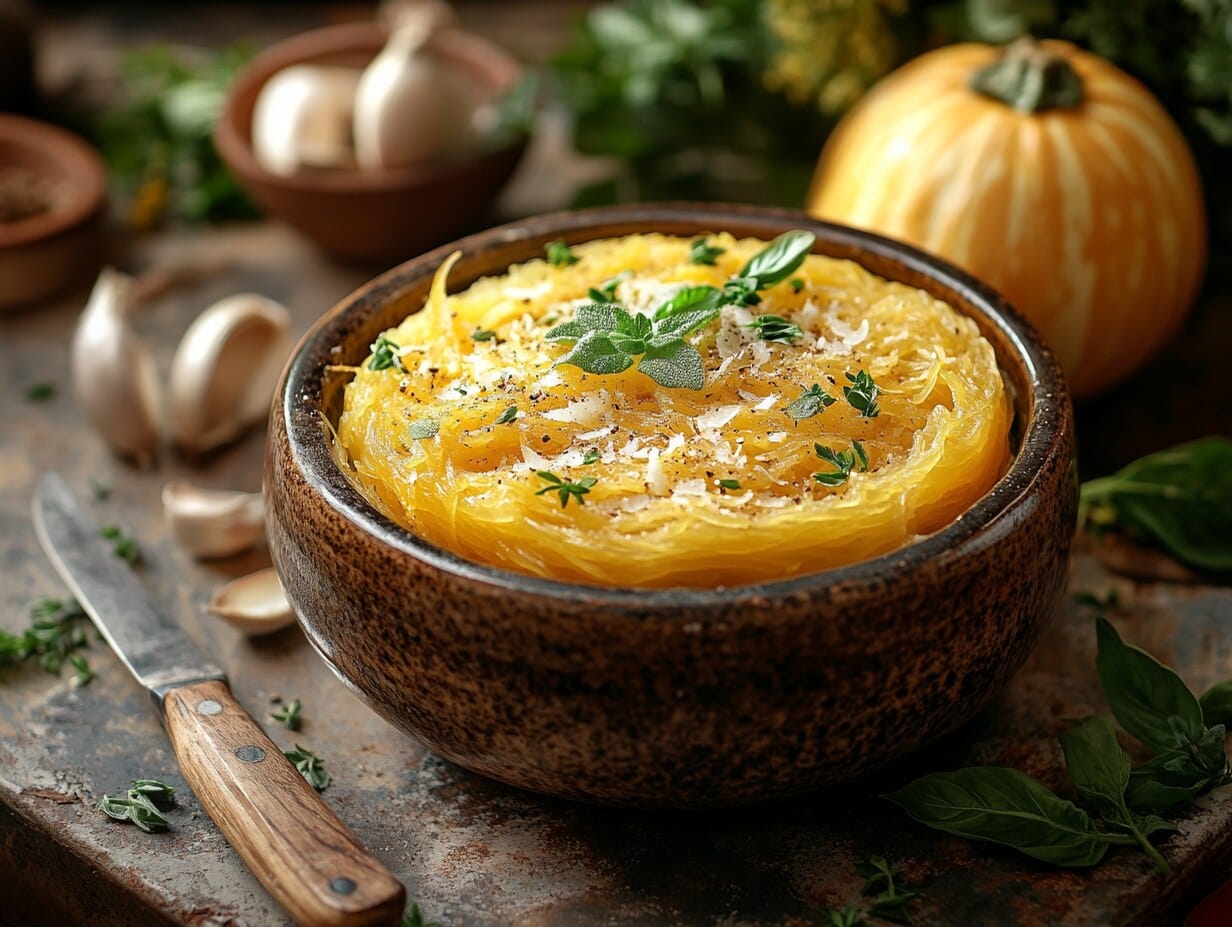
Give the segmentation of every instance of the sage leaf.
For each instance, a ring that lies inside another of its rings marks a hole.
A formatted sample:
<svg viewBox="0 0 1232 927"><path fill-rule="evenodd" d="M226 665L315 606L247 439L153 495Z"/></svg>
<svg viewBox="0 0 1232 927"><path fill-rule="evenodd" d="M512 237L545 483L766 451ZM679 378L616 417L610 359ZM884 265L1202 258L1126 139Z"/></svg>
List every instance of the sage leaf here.
<svg viewBox="0 0 1232 927"><path fill-rule="evenodd" d="M1096 620L1098 647L1096 665L1107 700L1116 719L1127 732L1155 751L1164 751L1200 742L1205 732L1202 710L1197 700L1176 672L1160 663L1148 653L1123 641L1112 625L1101 617Z"/></svg>
<svg viewBox="0 0 1232 927"><path fill-rule="evenodd" d="M751 289L759 290L787 279L798 269L815 243L815 234L801 230L794 230L781 234L750 259L737 276L755 281Z"/></svg>
<svg viewBox="0 0 1232 927"><path fill-rule="evenodd" d="M822 390L819 384L814 383L810 388L802 392L800 396L785 407L785 411L797 422L815 416L836 402L835 398Z"/></svg>
<svg viewBox="0 0 1232 927"><path fill-rule="evenodd" d="M1232 438L1212 437L1184 444L1141 458L1115 474L1083 484L1081 494L1084 523L1125 528L1129 533L1153 540L1179 560L1200 570L1232 571Z"/></svg>
<svg viewBox="0 0 1232 927"><path fill-rule="evenodd" d="M682 341L675 340L662 344L653 344L649 345L638 366L638 370L650 377L659 385L670 388L683 388L700 390L704 384L703 359L699 352L692 346Z"/></svg>
<svg viewBox="0 0 1232 927"><path fill-rule="evenodd" d="M1220 724L1226 726L1232 722L1232 680L1226 680L1212 686L1201 695L1199 702L1202 709L1204 722L1209 726Z"/></svg>
<svg viewBox="0 0 1232 927"><path fill-rule="evenodd" d="M609 334L592 330L576 342L569 352L557 361L557 365L572 365L592 374L612 374L621 372L629 368L633 362L632 357L615 346Z"/></svg>
<svg viewBox="0 0 1232 927"><path fill-rule="evenodd" d="M953 835L1005 845L1041 861L1067 867L1085 867L1100 862L1110 844L1135 844L1133 837L1099 832L1087 812L1058 796L1019 770L1002 767L974 767L927 775L886 796L919 822Z"/></svg>
<svg viewBox="0 0 1232 927"><path fill-rule="evenodd" d="M578 341L588 333L593 331L608 332L617 331L622 320L631 320L629 314L613 303L596 303L579 306L571 320L553 327L543 337L548 341Z"/></svg>
<svg viewBox="0 0 1232 927"><path fill-rule="evenodd" d="M408 437L412 440L422 440L435 437L439 432L439 422L431 419L423 418L412 421L408 426Z"/></svg>

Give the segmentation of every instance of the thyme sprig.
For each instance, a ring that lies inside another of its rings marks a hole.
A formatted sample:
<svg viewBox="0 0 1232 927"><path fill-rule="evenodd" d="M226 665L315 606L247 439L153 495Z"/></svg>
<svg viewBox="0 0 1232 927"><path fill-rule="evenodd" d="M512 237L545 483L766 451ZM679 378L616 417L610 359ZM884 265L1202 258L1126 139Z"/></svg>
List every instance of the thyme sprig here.
<svg viewBox="0 0 1232 927"><path fill-rule="evenodd" d="M584 497L597 482L597 478L590 476L584 477L576 481L566 481L551 471L538 471L537 476L548 484L534 494L538 496L553 492L558 494L563 509L572 497L578 505L584 504Z"/></svg>

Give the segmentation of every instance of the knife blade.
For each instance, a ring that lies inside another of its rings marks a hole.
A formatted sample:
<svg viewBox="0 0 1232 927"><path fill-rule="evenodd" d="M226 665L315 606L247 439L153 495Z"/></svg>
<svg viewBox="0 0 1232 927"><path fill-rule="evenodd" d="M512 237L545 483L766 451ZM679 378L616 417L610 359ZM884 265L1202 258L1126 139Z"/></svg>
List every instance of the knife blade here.
<svg viewBox="0 0 1232 927"><path fill-rule="evenodd" d="M232 695L224 674L152 600L129 566L111 550L99 527L61 477L53 473L43 477L33 503L33 524L42 547L87 614L132 674L150 691L186 780L208 813L257 878L296 920L307 927L358 927L397 923L405 902L405 888L369 854Z"/></svg>

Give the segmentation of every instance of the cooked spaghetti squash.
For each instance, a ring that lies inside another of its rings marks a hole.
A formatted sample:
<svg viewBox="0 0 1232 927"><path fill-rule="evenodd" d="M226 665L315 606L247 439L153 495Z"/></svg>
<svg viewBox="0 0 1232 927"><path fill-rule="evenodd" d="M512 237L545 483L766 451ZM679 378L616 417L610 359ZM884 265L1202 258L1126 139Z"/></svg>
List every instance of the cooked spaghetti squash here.
<svg viewBox="0 0 1232 927"><path fill-rule="evenodd" d="M382 336L348 385L335 439L336 460L377 508L424 540L469 560L557 580L626 587L712 587L780 580L881 555L954 521L994 484L1008 463L1011 407L992 348L972 321L925 292L879 278L850 261L805 254L762 275L767 243L716 234L704 242L649 234L589 242L521 265L446 296L449 260L438 272L425 307Z"/></svg>

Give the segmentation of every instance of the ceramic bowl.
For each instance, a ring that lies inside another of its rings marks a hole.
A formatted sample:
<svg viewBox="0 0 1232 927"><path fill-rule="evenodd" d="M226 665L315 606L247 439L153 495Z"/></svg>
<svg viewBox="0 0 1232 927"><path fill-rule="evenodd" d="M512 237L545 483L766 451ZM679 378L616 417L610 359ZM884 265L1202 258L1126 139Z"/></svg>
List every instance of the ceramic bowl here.
<svg viewBox="0 0 1232 927"><path fill-rule="evenodd" d="M1059 366L1033 329L988 288L940 260L884 238L781 211L757 208L650 205L556 214L483 232L405 263L343 300L306 335L285 372L272 414L266 469L269 533L274 562L309 640L343 680L384 717L462 767L537 792L602 803L681 807L733 804L787 796L854 779L957 728L998 692L1026 658L1063 589L1076 514L1077 489L1070 400ZM816 232L815 252L855 260L879 275L925 289L973 318L994 347L1014 400L1013 459L1003 478L959 519L933 535L871 561L777 582L731 588L644 590L593 587L530 577L467 561L423 541L376 512L333 464L325 421L337 421L344 379L326 375L326 365L361 363L376 335L423 305L435 267L454 248L465 254L450 274L452 290L543 253L545 243L560 237L570 243L647 231L689 236L720 230L767 239L793 227Z"/></svg>
<svg viewBox="0 0 1232 927"><path fill-rule="evenodd" d="M23 308L53 296L94 275L103 258L103 228L106 198L104 165L95 150L77 136L45 123L0 112L0 171L17 170L38 175L47 183L52 205L47 211L16 220L0 221L0 312Z"/></svg>
<svg viewBox="0 0 1232 927"><path fill-rule="evenodd" d="M267 48L242 70L233 82L214 132L215 145L224 161L250 196L268 213L283 220L330 254L345 260L390 265L454 236L489 207L516 167L526 146L525 138L461 162L383 171L303 171L287 177L268 171L256 160L251 143L251 126L256 99L265 82L277 72L295 64L327 64L363 67L382 49L388 37L387 28L375 23L348 23L303 33ZM520 67L507 53L479 36L458 30L447 30L434 39L434 49L498 95L512 88L521 74Z"/></svg>

